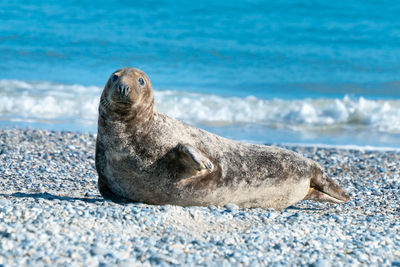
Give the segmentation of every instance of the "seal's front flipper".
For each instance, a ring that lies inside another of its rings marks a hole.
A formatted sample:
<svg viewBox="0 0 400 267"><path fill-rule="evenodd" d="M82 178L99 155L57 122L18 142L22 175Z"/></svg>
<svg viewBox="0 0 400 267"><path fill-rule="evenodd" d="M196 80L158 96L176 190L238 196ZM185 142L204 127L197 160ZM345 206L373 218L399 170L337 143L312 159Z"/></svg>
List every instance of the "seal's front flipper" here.
<svg viewBox="0 0 400 267"><path fill-rule="evenodd" d="M188 144L178 144L176 148L177 155L179 160L185 167L198 171L207 170L205 171L212 172L214 168L214 167L213 163L200 151L196 148Z"/></svg>
<svg viewBox="0 0 400 267"><path fill-rule="evenodd" d="M169 154L166 166L176 179L176 185L178 188L189 187L195 190L199 190L203 189L212 190L216 188L217 184L221 182L221 169L217 161L212 162L213 159L208 156L200 150L189 144L183 144L179 143Z"/></svg>

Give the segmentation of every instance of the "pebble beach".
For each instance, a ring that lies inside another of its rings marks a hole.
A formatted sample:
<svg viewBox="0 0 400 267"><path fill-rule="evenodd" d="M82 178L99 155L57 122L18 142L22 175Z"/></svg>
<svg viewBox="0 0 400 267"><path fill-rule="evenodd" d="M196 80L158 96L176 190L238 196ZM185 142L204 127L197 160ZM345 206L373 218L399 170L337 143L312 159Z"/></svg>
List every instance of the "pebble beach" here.
<svg viewBox="0 0 400 267"><path fill-rule="evenodd" d="M235 205L200 207L156 206L140 203L118 204L103 199L97 191L97 174L94 166L95 138L94 134L24 129L0 129L0 266L176 266L265 266L400 266L400 152L315 147L287 147L319 162L326 170L350 195L351 199L348 203L340 205L303 201L282 211L256 208L250 209L239 208Z"/></svg>

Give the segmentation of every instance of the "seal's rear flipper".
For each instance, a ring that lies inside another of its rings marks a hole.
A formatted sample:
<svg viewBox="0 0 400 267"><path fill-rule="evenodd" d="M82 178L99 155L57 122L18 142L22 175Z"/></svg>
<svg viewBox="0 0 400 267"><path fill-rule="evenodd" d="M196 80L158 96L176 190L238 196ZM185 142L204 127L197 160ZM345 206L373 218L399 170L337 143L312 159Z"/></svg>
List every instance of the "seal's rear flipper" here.
<svg viewBox="0 0 400 267"><path fill-rule="evenodd" d="M310 187L309 191L304 200L312 200L324 202L330 202L340 204L347 202L343 200L342 200L332 197L329 195L322 192L317 189Z"/></svg>
<svg viewBox="0 0 400 267"><path fill-rule="evenodd" d="M309 200L326 201L336 203L343 203L347 202L350 198L337 183L326 174L323 173L315 175L311 180L310 188L308 193L304 199Z"/></svg>

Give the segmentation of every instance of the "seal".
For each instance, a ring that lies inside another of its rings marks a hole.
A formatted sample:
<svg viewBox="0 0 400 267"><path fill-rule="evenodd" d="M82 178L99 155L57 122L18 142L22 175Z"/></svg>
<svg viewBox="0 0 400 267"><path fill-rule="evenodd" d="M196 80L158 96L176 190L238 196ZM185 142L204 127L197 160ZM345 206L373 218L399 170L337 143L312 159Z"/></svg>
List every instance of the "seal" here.
<svg viewBox="0 0 400 267"><path fill-rule="evenodd" d="M277 147L243 143L227 139L189 125L155 110L153 90L148 76L141 70L134 68L123 68L112 73L105 86L100 99L95 161L98 174L98 188L103 197L117 202L126 201L141 202L151 204L171 204L185 206L193 206L224 205L231 202L241 207L257 207L283 209L304 199L342 203L348 201L349 197L334 180L329 177L318 163L290 150Z"/></svg>

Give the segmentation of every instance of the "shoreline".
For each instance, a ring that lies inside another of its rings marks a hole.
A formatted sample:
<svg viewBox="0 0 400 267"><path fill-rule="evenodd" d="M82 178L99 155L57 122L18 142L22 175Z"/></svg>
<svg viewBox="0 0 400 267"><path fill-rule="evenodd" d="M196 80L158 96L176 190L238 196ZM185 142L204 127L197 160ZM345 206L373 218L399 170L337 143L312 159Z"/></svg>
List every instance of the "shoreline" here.
<svg viewBox="0 0 400 267"><path fill-rule="evenodd" d="M97 174L94 167L95 134L25 129L0 129L0 236L0 265L76 265L80 263L90 266L137 265L205 265L209 266L226 265L308 265L321 266L359 264L394 266L400 265L400 151L386 151L293 145L287 144L283 146L318 161L352 198L347 204L339 205L303 201L282 211L256 208L243 209L230 205L223 207L181 207L168 205L156 206L138 203L117 204L104 200L97 191Z"/></svg>
<svg viewBox="0 0 400 267"><path fill-rule="evenodd" d="M76 127L76 123L58 123L54 124L47 122L20 122L14 121L12 122L0 120L0 130L19 130L23 131L27 130L34 131L43 131L67 133L72 133L87 134L97 136L97 125L81 124L79 128ZM341 150L361 150L365 151L400 152L400 144L398 147L381 145L363 145L341 144L334 145L334 144L314 142L263 142L251 140L241 140L233 139L240 142L248 142L263 145L271 145L285 147L314 147L332 149L330 148ZM209 129L204 129L215 134L222 135ZM64 130L66 129L74 129L72 130ZM231 139L230 137L224 136L225 137ZM205 128L200 126L199 126L201 128Z"/></svg>

